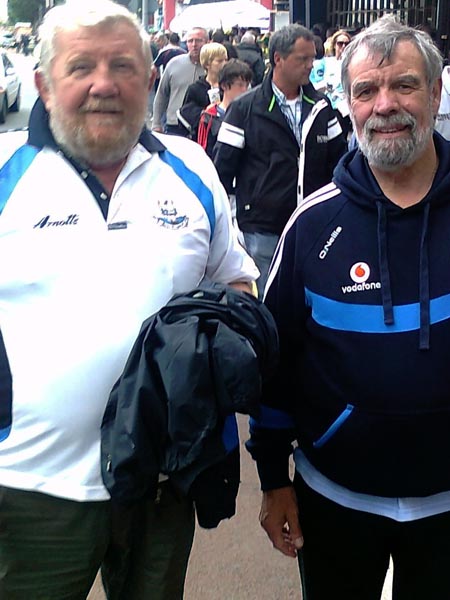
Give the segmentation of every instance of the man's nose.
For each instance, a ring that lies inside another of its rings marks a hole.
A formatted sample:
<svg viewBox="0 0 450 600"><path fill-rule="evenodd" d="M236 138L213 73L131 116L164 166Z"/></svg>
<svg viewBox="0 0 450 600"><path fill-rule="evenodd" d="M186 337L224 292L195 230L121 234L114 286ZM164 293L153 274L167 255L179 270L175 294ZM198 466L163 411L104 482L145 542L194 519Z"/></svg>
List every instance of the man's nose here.
<svg viewBox="0 0 450 600"><path fill-rule="evenodd" d="M99 66L93 73L91 86L90 89L90 94L100 96L109 96L116 95L118 90L116 81L110 69L106 66Z"/></svg>
<svg viewBox="0 0 450 600"><path fill-rule="evenodd" d="M397 93L393 90L386 88L380 88L377 94L374 106L374 111L380 114L389 114L395 112L399 110L399 105Z"/></svg>

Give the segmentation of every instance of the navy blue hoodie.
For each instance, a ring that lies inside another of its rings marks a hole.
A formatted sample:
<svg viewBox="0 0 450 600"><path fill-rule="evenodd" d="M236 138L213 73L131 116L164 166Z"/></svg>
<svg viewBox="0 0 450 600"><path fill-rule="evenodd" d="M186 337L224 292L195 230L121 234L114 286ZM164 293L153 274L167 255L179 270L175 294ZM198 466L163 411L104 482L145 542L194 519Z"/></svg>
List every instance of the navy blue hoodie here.
<svg viewBox="0 0 450 600"><path fill-rule="evenodd" d="M289 485L287 462L292 440L296 440L311 463L328 478L354 491L382 496L425 496L450 489L450 144L436 134L434 139L440 161L431 190L421 202L403 210L384 196L360 151L347 153L336 168L334 182L310 196L292 217L284 233L273 264L266 301L278 325L282 355L281 366L275 378L265 386L261 419L251 421L251 439L246 445L257 462L263 490Z"/></svg>

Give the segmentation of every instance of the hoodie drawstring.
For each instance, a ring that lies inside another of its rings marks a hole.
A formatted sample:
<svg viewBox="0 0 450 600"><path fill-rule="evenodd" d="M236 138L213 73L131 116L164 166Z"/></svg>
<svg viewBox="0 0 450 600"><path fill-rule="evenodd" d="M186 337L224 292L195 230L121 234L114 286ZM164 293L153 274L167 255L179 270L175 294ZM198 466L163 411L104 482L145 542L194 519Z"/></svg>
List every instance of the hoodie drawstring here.
<svg viewBox="0 0 450 600"><path fill-rule="evenodd" d="M419 336L419 350L428 350L430 346L430 301L429 278L428 232L430 204L426 203L424 207L420 247L419 270L419 311L420 315ZM389 326L394 323L392 296L388 261L387 242L386 210L382 202L377 201L378 222L377 224L379 265L381 284L381 289L384 323Z"/></svg>
<svg viewBox="0 0 450 600"><path fill-rule="evenodd" d="M382 304L383 308L384 322L386 325L390 325L394 323L393 307L387 252L387 239L386 212L384 206L380 201L376 201L378 216L377 230L378 238L378 253L381 284Z"/></svg>
<svg viewBox="0 0 450 600"><path fill-rule="evenodd" d="M420 329L419 346L420 350L428 350L430 346L430 300L429 277L428 233L429 214L430 210L430 204L426 203L424 209L420 248L420 252L419 275L420 279L419 284L420 310Z"/></svg>

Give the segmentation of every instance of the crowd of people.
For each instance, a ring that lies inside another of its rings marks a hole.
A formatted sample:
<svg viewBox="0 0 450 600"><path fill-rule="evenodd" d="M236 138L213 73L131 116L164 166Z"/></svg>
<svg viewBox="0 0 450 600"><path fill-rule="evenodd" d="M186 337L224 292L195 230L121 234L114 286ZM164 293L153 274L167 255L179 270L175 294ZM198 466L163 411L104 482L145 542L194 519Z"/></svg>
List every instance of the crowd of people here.
<svg viewBox="0 0 450 600"><path fill-rule="evenodd" d="M450 221L449 69L429 34L385 15L357 33L339 29L325 33L292 23L263 38L248 30L237 41L195 26L184 38L161 32L151 40L134 14L112 0L60 4L48 11L40 29L40 60L34 76L39 96L30 115L28 138L0 167L0 247L4 259L0 274L0 598L7 600L85 600L100 568L107 600L181 600L196 523L211 528L234 514L240 479L237 413L249 415L250 436L245 445L255 462L262 489L261 524L277 551L298 561L304 600L379 600L390 558L394 566L392 600L450 598L450 478L446 468L450 447L450 292L447 213ZM159 81L152 103L148 91Z"/></svg>

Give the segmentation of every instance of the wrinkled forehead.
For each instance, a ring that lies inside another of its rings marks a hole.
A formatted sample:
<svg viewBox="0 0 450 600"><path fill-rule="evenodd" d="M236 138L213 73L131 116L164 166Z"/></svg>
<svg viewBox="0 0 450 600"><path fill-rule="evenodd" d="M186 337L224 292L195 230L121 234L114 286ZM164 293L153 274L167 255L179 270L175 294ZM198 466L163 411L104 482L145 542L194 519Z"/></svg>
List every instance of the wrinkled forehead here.
<svg viewBox="0 0 450 600"><path fill-rule="evenodd" d="M188 42L191 40L199 40L206 41L206 35L205 31L200 28L193 28L193 29L189 31L186 37L186 41Z"/></svg>
<svg viewBox="0 0 450 600"><path fill-rule="evenodd" d="M358 48L352 57L348 65L348 77L351 84L356 77L360 77L370 73L375 74L388 69L397 73L408 72L414 72L420 76L425 76L425 62L416 45L408 40L402 40L388 49L362 45Z"/></svg>
<svg viewBox="0 0 450 600"><path fill-rule="evenodd" d="M101 39L104 35L113 36L117 44L123 43L128 44L132 43L144 53L143 41L139 33L133 25L124 20L114 22L108 21L92 25L79 25L72 27L57 28L54 33L53 46L57 50L63 46L71 45L74 40L83 40L87 43Z"/></svg>

